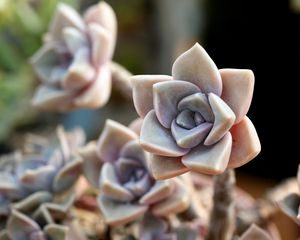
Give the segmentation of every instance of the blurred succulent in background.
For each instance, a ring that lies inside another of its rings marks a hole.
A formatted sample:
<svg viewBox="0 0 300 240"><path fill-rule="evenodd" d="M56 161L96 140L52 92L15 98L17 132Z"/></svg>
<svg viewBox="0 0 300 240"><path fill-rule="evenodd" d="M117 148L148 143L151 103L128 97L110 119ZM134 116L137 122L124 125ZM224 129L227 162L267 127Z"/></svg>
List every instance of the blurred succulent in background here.
<svg viewBox="0 0 300 240"><path fill-rule="evenodd" d="M27 64L28 57L32 55L40 46L41 42L41 36L45 31L56 5L60 0L43 1L39 0L17 0L13 1L7 0L0 1L0 93L0 141L6 138L13 128L17 125L24 124L32 120L34 116L34 111L28 111L29 107L29 103L34 77ZM78 0L63 0L77 7ZM16 111L11 111L12 108Z"/></svg>
<svg viewBox="0 0 300 240"><path fill-rule="evenodd" d="M142 75L134 76L132 80L134 104L138 113L144 120L140 135L140 143L145 150L151 153L149 163L153 176L157 179L166 179L191 170L201 173L212 174L221 174L227 167L236 168L246 163L255 157L260 151L260 143L255 129L252 123L246 116L252 97L254 85L254 76L251 70L229 69L223 69L219 70L206 52L199 44L195 45L176 59L173 65L172 76L158 75Z"/></svg>
<svg viewBox="0 0 300 240"><path fill-rule="evenodd" d="M10 211L10 205L24 205L25 204L17 202L25 198L26 205L31 205L38 201L52 202L57 194L61 194L66 192L71 189L81 173L81 166L82 162L79 156L74 155L74 150L83 145L85 140L84 134L81 129L76 129L71 132L65 132L60 126L57 130L57 136L50 140L40 137L31 135L28 140L25 146L25 154L17 152L6 157L0 159L0 219L5 221ZM46 208L54 209L53 204L41 206L39 211L43 214Z"/></svg>
<svg viewBox="0 0 300 240"><path fill-rule="evenodd" d="M297 193L291 193L278 202L278 204L281 210L288 216L292 219L299 225L300 225L300 193L300 166L299 164L297 178L299 188L299 192Z"/></svg>
<svg viewBox="0 0 300 240"><path fill-rule="evenodd" d="M110 96L111 88L111 82L110 61L112 57L115 45L116 37L116 18L114 12L110 6L104 2L92 6L85 11L83 18L72 8L65 4L59 4L52 20L50 24L49 29L44 39L44 44L40 50L32 57L31 61L36 74L42 83L38 89L33 99L33 105L41 109L49 111L64 111L73 110L77 108L94 108L102 106L107 102Z"/></svg>
<svg viewBox="0 0 300 240"><path fill-rule="evenodd" d="M240 238L237 239L242 240L270 240L272 239L270 235L264 230L254 224L253 224L244 232Z"/></svg>
<svg viewBox="0 0 300 240"><path fill-rule="evenodd" d="M84 160L83 169L84 173L92 184L100 189L100 194L98 198L99 207L104 215L106 222L111 225L118 225L128 223L133 221L144 215L145 211L149 211L156 216L163 216L184 211L189 207L189 199L187 191L184 186L183 178L176 178L164 181L155 181L150 174L147 164L147 154L143 151L138 142L138 135L130 129L118 123L111 120L107 120L103 131L97 143L91 143L81 150L79 152Z"/></svg>

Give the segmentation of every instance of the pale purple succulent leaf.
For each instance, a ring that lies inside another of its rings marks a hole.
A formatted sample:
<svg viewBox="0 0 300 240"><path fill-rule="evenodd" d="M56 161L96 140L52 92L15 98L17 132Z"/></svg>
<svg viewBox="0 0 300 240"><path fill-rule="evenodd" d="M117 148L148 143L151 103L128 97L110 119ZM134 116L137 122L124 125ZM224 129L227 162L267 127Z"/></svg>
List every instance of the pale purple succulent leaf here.
<svg viewBox="0 0 300 240"><path fill-rule="evenodd" d="M160 82L169 81L173 79L171 76L165 75L137 75L132 77L131 76L131 80L133 99L134 105L136 110L138 114L141 118L144 118L147 114L150 111L154 108L153 103L153 85Z"/></svg>
<svg viewBox="0 0 300 240"><path fill-rule="evenodd" d="M49 31L50 36L49 37L54 40L58 41L62 40L62 32L65 27L72 27L77 29L83 33L85 29L85 25L79 14L71 7L66 4L62 3L59 3L54 15L54 16L50 24Z"/></svg>
<svg viewBox="0 0 300 240"><path fill-rule="evenodd" d="M13 209L7 223L7 231L9 238L15 240L19 240L30 239L30 235L33 233L41 230L38 224L27 216Z"/></svg>
<svg viewBox="0 0 300 240"><path fill-rule="evenodd" d="M212 145L218 142L229 130L233 125L235 121L235 115L234 113L226 103L220 98L216 95L212 93L211 92L208 96L209 102L215 117L213 126L210 132L204 142L204 145Z"/></svg>
<svg viewBox="0 0 300 240"><path fill-rule="evenodd" d="M74 100L73 105L78 108L97 108L105 105L109 99L111 92L111 72L107 63L106 65L99 66L94 80L85 88L83 92L79 92L75 97Z"/></svg>
<svg viewBox="0 0 300 240"><path fill-rule="evenodd" d="M278 205L283 212L288 216L296 223L299 225L300 225L300 197L299 195L295 193L291 193L280 201L279 200Z"/></svg>
<svg viewBox="0 0 300 240"><path fill-rule="evenodd" d="M181 157L169 157L150 154L150 157L148 163L149 169L151 174L156 180L160 180L167 179L180 175L190 170L187 167L181 163Z"/></svg>
<svg viewBox="0 0 300 240"><path fill-rule="evenodd" d="M143 219L141 223L140 230L140 234L139 239L142 240L150 240L154 239L165 240L167 236L168 224L161 218L156 217L151 214L146 214Z"/></svg>
<svg viewBox="0 0 300 240"><path fill-rule="evenodd" d="M251 102L253 94L254 86L254 75L252 71L247 69L221 69L220 72L222 79L223 84L223 88L221 97L228 105L232 109L236 116L235 124L241 121L247 113L249 109Z"/></svg>
<svg viewBox="0 0 300 240"><path fill-rule="evenodd" d="M156 204L155 203L151 209L152 213L157 216L167 216L171 214L176 214L182 212L188 208L190 204L190 200L186 188L181 180L177 178L172 179L172 182L173 180L175 185L173 193L167 198L161 201Z"/></svg>
<svg viewBox="0 0 300 240"><path fill-rule="evenodd" d="M240 240L270 240L272 239L270 235L264 230L254 224L252 224L243 234L239 239Z"/></svg>
<svg viewBox="0 0 300 240"><path fill-rule="evenodd" d="M179 56L176 60L173 65L172 72L174 79L182 80L190 82L196 85L200 88L202 92L207 93L214 93L220 97L222 90L222 82L220 74L215 64L207 53L202 46L200 46L197 42L194 46Z"/></svg>
<svg viewBox="0 0 300 240"><path fill-rule="evenodd" d="M245 164L257 156L261 149L261 144L254 126L251 121L248 117L244 117L244 119L237 124L233 126L230 131L233 139L233 143L229 162L228 167L232 168L236 168L241 166Z"/></svg>
<svg viewBox="0 0 300 240"><path fill-rule="evenodd" d="M95 66L99 66L99 65L104 63L110 59L111 59L114 51L114 40L111 38L113 37L110 32L103 27L98 24L92 23L91 22L88 26L88 32L90 36L91 40L91 52L92 62Z"/></svg>
<svg viewBox="0 0 300 240"><path fill-rule="evenodd" d="M102 162L99 158L96 152L96 148L97 148L96 142L90 142L85 146L79 149L78 148L78 153L81 157L83 159L82 168L83 173L89 182L91 184L98 189L99 185L99 181L100 173L102 166Z"/></svg>
<svg viewBox="0 0 300 240"><path fill-rule="evenodd" d="M142 196L139 200L139 204L144 205L150 205L158 202L168 197L173 192L174 188L174 182L169 180L165 180L163 181L155 181L155 182L149 191Z"/></svg>
<svg viewBox="0 0 300 240"><path fill-rule="evenodd" d="M139 197L143 196L149 189L151 185L152 182L150 181L152 180L150 176L146 172L142 178L137 181L131 180L130 180L122 185L131 192L134 196Z"/></svg>
<svg viewBox="0 0 300 240"><path fill-rule="evenodd" d="M144 215L144 213L148 210L148 206L139 205L139 204L124 203L115 201L111 201L111 199L108 199L102 196L98 197L98 203L101 210L104 215L106 223L113 226L126 224L138 219L139 218Z"/></svg>
<svg viewBox="0 0 300 240"><path fill-rule="evenodd" d="M134 199L134 195L128 190L124 187L121 184L118 178L116 171L111 163L104 163L103 168L102 166L100 177L99 184L101 192L104 195L108 198L118 201L130 201Z"/></svg>
<svg viewBox="0 0 300 240"><path fill-rule="evenodd" d="M124 145L120 152L120 158L124 158L135 159L141 163L144 167L147 167L146 158L147 158L146 154L143 150L140 144L139 143L139 139L130 141Z"/></svg>
<svg viewBox="0 0 300 240"><path fill-rule="evenodd" d="M158 120L155 114L155 110L151 110L147 115L144 120L143 125L141 130L140 141L141 146L142 145L143 149L151 153L159 155L174 157L182 156L187 153L190 149L185 149L178 146L173 138L170 130L163 127Z"/></svg>
<svg viewBox="0 0 300 240"><path fill-rule="evenodd" d="M72 62L68 69L67 73L62 81L62 84L65 90L76 91L81 89L86 86L93 81L96 75L95 69L94 68L91 64L89 60L90 54L89 50L86 46L82 48L77 50Z"/></svg>
<svg viewBox="0 0 300 240"><path fill-rule="evenodd" d="M183 110L188 109L196 113L198 113L208 122L214 122L214 115L210 106L206 95L202 93L196 93L183 98L178 104L178 108L179 110Z"/></svg>
<svg viewBox="0 0 300 240"><path fill-rule="evenodd" d="M98 142L97 149L97 153L100 159L104 162L115 162L118 158L121 150L126 143L132 140L134 140L138 138L137 134L121 124L111 120L106 120L106 122L103 130Z"/></svg>
<svg viewBox="0 0 300 240"><path fill-rule="evenodd" d="M157 83L153 85L153 102L156 115L160 123L166 128L170 128L172 120L177 116L178 112L177 105L181 99L185 97L195 93L200 92L200 89L195 85L191 83L177 80L168 81Z"/></svg>
<svg viewBox="0 0 300 240"><path fill-rule="evenodd" d="M211 129L213 125L212 123L208 123L208 122L201 124L189 130L181 127L173 120L172 124L171 129L172 134L175 139L178 146L189 149L194 147L198 145L203 142L203 141L206 137Z"/></svg>
<svg viewBox="0 0 300 240"><path fill-rule="evenodd" d="M61 77L64 75L65 71L63 71L62 67L61 69L57 68L56 67L60 65L60 59L58 54L56 50L56 46L53 44L46 44L39 49L30 60L34 70L37 75L41 81L47 83L47 85L50 85L54 87L59 85L60 79L61 81L60 75Z"/></svg>
<svg viewBox="0 0 300 240"><path fill-rule="evenodd" d="M18 195L19 187L16 178L11 174L7 172L0 172L0 192L2 196L10 196L12 197Z"/></svg>
<svg viewBox="0 0 300 240"><path fill-rule="evenodd" d="M40 85L36 91L32 100L32 105L37 108L43 110L52 111L56 110L62 112L66 111L71 108L72 108L73 94L69 91L61 90L63 89L54 88L44 85Z"/></svg>
<svg viewBox="0 0 300 240"><path fill-rule="evenodd" d="M228 131L220 141L213 145L208 146L200 145L194 148L186 155L182 159L182 163L191 170L201 173L207 174L211 174L213 175L223 173L226 168L228 164L229 159L232 145L232 138L230 133Z"/></svg>
<svg viewBox="0 0 300 240"><path fill-rule="evenodd" d="M103 1L102 1L96 5L94 5L87 9L84 14L84 20L87 25L92 24L90 23L98 24L107 30L112 36L113 42L115 42L117 30L117 21L116 16L113 9L108 4Z"/></svg>
<svg viewBox="0 0 300 240"><path fill-rule="evenodd" d="M40 192L36 192L23 199L22 200L12 204L11 207L21 212L26 214L31 212L36 209L36 208L42 204L47 202L51 202L53 199L53 197L51 193L44 191L38 191Z"/></svg>
<svg viewBox="0 0 300 240"><path fill-rule="evenodd" d="M140 135L141 128L143 123L143 119L142 118L138 118L134 120L128 125L128 128L132 130L138 135Z"/></svg>
<svg viewBox="0 0 300 240"><path fill-rule="evenodd" d="M74 160L70 161L62 168L57 173L54 178L52 187L54 192L61 192L69 188L75 184L80 175L82 171L82 159L78 156L73 156Z"/></svg>
<svg viewBox="0 0 300 240"><path fill-rule="evenodd" d="M55 224L50 224L46 226L45 225L44 231L51 240L65 240L67 239L67 235L69 230L67 227Z"/></svg>
<svg viewBox="0 0 300 240"><path fill-rule="evenodd" d="M74 56L78 50L88 45L88 41L85 34L77 29L72 27L65 27L62 31L63 37L66 44L70 53Z"/></svg>
<svg viewBox="0 0 300 240"><path fill-rule="evenodd" d="M181 127L187 129L191 129L197 126L196 125L194 118L194 112L191 111L186 109L187 110L184 110L177 115L175 122Z"/></svg>

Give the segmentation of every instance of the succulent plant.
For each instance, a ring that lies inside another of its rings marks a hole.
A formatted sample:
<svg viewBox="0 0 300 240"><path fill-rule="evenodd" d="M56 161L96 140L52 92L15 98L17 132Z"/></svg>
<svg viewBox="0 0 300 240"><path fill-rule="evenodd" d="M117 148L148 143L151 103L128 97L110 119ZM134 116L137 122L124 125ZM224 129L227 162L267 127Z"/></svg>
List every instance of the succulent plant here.
<svg viewBox="0 0 300 240"><path fill-rule="evenodd" d="M58 6L44 40L44 44L38 52L31 59L33 67L37 76L42 82L33 99L33 105L41 109L49 111L66 111L78 108L94 108L102 106L108 101L111 90L111 74L109 66L115 46L116 34L116 18L114 13L110 6L104 2L100 2L86 10L82 18L75 10L66 4L60 3Z"/></svg>
<svg viewBox="0 0 300 240"><path fill-rule="evenodd" d="M63 194L72 187L80 175L82 162L80 157L73 154L76 148L84 144L84 135L81 129L76 129L72 132L65 132L60 126L57 130L57 136L49 141L41 137L31 136L25 147L27 153L23 154L17 152L1 159L0 162L0 219L5 221L10 212L10 206L21 204L23 207L24 203L18 201L24 200L27 206L34 202L38 201L52 202L56 195ZM42 205L42 210L49 207L48 205ZM54 205L50 204L50 210Z"/></svg>
<svg viewBox="0 0 300 240"><path fill-rule="evenodd" d="M191 170L201 173L212 174L220 174L227 168L236 168L246 163L255 157L260 152L260 143L255 129L252 123L246 115L249 108L252 97L254 85L254 76L252 70L230 69L218 69L207 53L199 44L195 44L193 47L178 57L173 65L172 76L162 75L137 75L132 78L134 104L138 114L144 119L140 135L140 143L145 151L151 152L149 164L153 175L156 179L166 179Z"/></svg>
<svg viewBox="0 0 300 240"><path fill-rule="evenodd" d="M300 225L300 182L300 166L299 164L297 178L299 188L299 192L297 193L294 192L289 194L277 203L282 211L288 216L292 219L299 225Z"/></svg>
<svg viewBox="0 0 300 240"><path fill-rule="evenodd" d="M138 135L132 130L118 123L111 120L107 120L103 131L99 138L98 143L91 143L79 152L84 160L83 169L87 177L93 185L99 187L100 193L98 200L99 206L108 224L113 225L119 225L131 222L144 215L147 210L156 216L163 216L183 211L187 209L189 205L189 199L187 191L184 186L184 180L181 178L176 178L164 181L156 181L150 174L147 164L147 153L143 151L138 142Z"/></svg>
<svg viewBox="0 0 300 240"><path fill-rule="evenodd" d="M270 240L272 239L268 233L264 230L254 224L247 229L240 238L237 239L242 240L254 240L252 239L259 240Z"/></svg>

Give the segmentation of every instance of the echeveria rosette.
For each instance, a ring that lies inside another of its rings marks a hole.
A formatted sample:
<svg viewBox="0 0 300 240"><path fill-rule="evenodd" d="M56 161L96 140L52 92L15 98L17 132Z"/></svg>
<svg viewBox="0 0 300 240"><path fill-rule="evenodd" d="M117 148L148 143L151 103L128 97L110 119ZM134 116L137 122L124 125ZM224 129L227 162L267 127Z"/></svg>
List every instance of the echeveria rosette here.
<svg viewBox="0 0 300 240"><path fill-rule="evenodd" d="M38 201L53 202L54 196L67 192L70 190L80 175L82 162L81 158L73 153L76 149L84 144L85 138L83 131L81 129L77 129L71 132L66 132L61 128L57 128L57 136L49 141L40 137L33 137L26 143L26 149L31 152L23 154L19 152L13 154L8 157L1 159L0 164L0 214L1 220L6 219L10 211L10 206L18 204L20 200L25 199L29 205L34 201ZM60 208L58 203L56 207L52 204L41 205L41 208L53 209L54 208Z"/></svg>
<svg viewBox="0 0 300 240"><path fill-rule="evenodd" d="M37 76L42 83L38 89L33 99L33 105L41 109L49 111L67 111L79 108L94 108L102 106L108 101L111 91L111 73L109 67L115 46L116 36L116 18L114 12L110 6L104 2L101 2L92 6L86 10L82 17L72 8L66 4L60 3L57 8L47 33L44 39L44 44L38 52L31 59L32 64Z"/></svg>
<svg viewBox="0 0 300 240"><path fill-rule="evenodd" d="M162 75L139 75L132 78L134 104L138 114L144 119L140 135L140 143L145 150L151 153L149 164L153 175L157 179L164 179L179 175L190 170L201 173L212 174L221 174L227 167L236 168L246 163L255 157L260 151L260 143L255 129L252 123L246 115L252 99L254 84L254 76L252 70L230 69L222 69L218 70L215 64L206 52L199 44L195 44L193 47L178 57L173 65L172 76Z"/></svg>
<svg viewBox="0 0 300 240"><path fill-rule="evenodd" d="M111 120L107 120L105 126L97 144L91 143L84 149L80 153L84 160L84 165L85 174L91 183L95 186L99 188L100 192L98 199L99 206L105 218L106 222L110 225L122 225L136 220L141 217L148 211L157 216L163 216L183 211L187 209L189 205L189 200L187 192L183 185L183 180L179 178L163 181L156 181L150 174L147 164L147 153L139 146L138 136L134 131L118 123Z"/></svg>
<svg viewBox="0 0 300 240"><path fill-rule="evenodd" d="M282 211L288 216L292 219L300 226L300 183L300 166L299 164L298 170L297 179L299 187L299 193L291 193L284 198L280 201L278 203L279 206Z"/></svg>

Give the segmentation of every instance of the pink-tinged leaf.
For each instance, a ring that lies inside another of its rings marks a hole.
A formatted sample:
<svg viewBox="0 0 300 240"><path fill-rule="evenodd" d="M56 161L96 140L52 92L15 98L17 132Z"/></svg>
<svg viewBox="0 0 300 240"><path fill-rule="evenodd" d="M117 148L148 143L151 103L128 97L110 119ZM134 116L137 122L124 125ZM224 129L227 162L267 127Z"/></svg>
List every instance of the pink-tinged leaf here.
<svg viewBox="0 0 300 240"><path fill-rule="evenodd" d="M213 145L208 146L200 145L194 148L186 155L182 159L182 163L191 170L201 173L213 175L219 174L223 172L227 167L230 155L232 144L232 138L230 133L228 131L220 141Z"/></svg>
<svg viewBox="0 0 300 240"><path fill-rule="evenodd" d="M186 187L181 180L175 178L171 180L174 181L175 187L174 192L167 198L154 205L151 209L151 211L154 215L159 216L167 216L171 214L176 214L182 212L188 208L190 204L190 201L188 193L186 190Z"/></svg>
<svg viewBox="0 0 300 240"><path fill-rule="evenodd" d="M143 216L148 209L148 206L144 206L137 204L124 203L115 201L113 201L102 196L103 197L99 196L101 197L98 197L98 203L101 210L104 215L106 223L112 226L121 225L123 225L129 223L138 219Z"/></svg>
<svg viewBox="0 0 300 240"><path fill-rule="evenodd" d="M130 141L134 140L138 138L137 134L128 128L119 123L116 122L112 120L106 120L106 121L105 125L98 142L97 149L97 153L100 159L104 161L105 162L115 162L118 158L121 150L124 145Z"/></svg>
<svg viewBox="0 0 300 240"><path fill-rule="evenodd" d="M80 90L86 86L94 80L96 74L95 70L89 61L89 49L87 48L80 48L82 49L78 49L73 59L73 61L69 67L67 73L64 78L62 82L63 87L67 90L74 91Z"/></svg>
<svg viewBox="0 0 300 240"><path fill-rule="evenodd" d="M264 230L260 228L254 224L252 224L243 234L239 239L240 240L272 240L272 239L268 233Z"/></svg>
<svg viewBox="0 0 300 240"><path fill-rule="evenodd" d="M74 185L79 177L82 171L82 159L78 156L74 156L75 159L67 163L56 175L53 181L53 191L56 192L61 192L66 190Z"/></svg>
<svg viewBox="0 0 300 240"><path fill-rule="evenodd" d="M133 140L125 144L123 148L121 149L120 153L120 157L128 158L130 159L134 159L138 161L145 167L147 166L146 159L147 158L146 154L143 150L140 144L138 139L134 140Z"/></svg>
<svg viewBox="0 0 300 240"><path fill-rule="evenodd" d="M191 83L183 81L173 80L171 81L161 82L153 85L153 102L156 115L160 123L166 128L170 128L172 120L177 116L178 112L177 106L180 100L186 97L195 93L200 92L200 89L195 85Z"/></svg>
<svg viewBox="0 0 300 240"><path fill-rule="evenodd" d="M256 131L251 121L248 117L244 117L242 121L232 127L230 131L232 135L233 140L233 144L231 153L230 157L229 166L231 168L236 168L241 166L245 164L257 156L261 149L260 142Z"/></svg>
<svg viewBox="0 0 300 240"><path fill-rule="evenodd" d="M163 181L155 181L154 185L151 188L147 193L140 198L139 203L139 204L144 205L150 205L158 202L166 198L171 195L173 191L175 186L174 182L170 180L165 180Z"/></svg>
<svg viewBox="0 0 300 240"><path fill-rule="evenodd" d="M172 134L174 137L176 141L177 145L183 148L187 148L189 149L194 147L203 142L203 141L206 137L211 129L213 125L212 123L208 123L208 122L198 125L198 126L188 130L179 126L178 125L174 120L171 127Z"/></svg>
<svg viewBox="0 0 300 240"><path fill-rule="evenodd" d="M176 60L173 65L172 72L174 79L182 80L187 81L193 83L199 87L203 93L214 93L220 97L222 90L222 82L220 74L215 64L205 50L197 42L194 46L179 56Z"/></svg>
<svg viewBox="0 0 300 240"><path fill-rule="evenodd" d="M142 129L143 120L142 118L138 118L134 120L127 126L132 130L138 135L140 135L141 127Z"/></svg>
<svg viewBox="0 0 300 240"><path fill-rule="evenodd" d="M62 40L63 35L62 34L64 28L67 27L72 27L77 29L83 33L85 29L85 25L80 15L71 7L63 3L59 3L54 15L50 24L49 31L50 36L49 37L54 40L58 41Z"/></svg>
<svg viewBox="0 0 300 240"><path fill-rule="evenodd" d="M300 197L299 195L295 193L291 193L280 201L278 203L279 208L297 224L300 225Z"/></svg>
<svg viewBox="0 0 300 240"><path fill-rule="evenodd" d="M50 239L57 240L67 240L67 236L69 231L69 229L65 226L54 224L47 224L49 225L45 226L44 231Z"/></svg>
<svg viewBox="0 0 300 240"><path fill-rule="evenodd" d="M172 178L176 176L180 175L190 170L187 167L181 163L181 157L169 157L150 154L150 157L148 163L149 168L152 175L156 180L160 180Z"/></svg>
<svg viewBox="0 0 300 240"><path fill-rule="evenodd" d="M150 111L154 108L153 103L153 85L160 82L168 81L172 80L172 76L162 75L136 75L138 76L133 76L131 79L133 98L134 105L136 110L138 114L141 118L144 118L147 114Z"/></svg>
<svg viewBox="0 0 300 240"><path fill-rule="evenodd" d="M105 162L102 168L100 177L99 184L102 195L109 199L111 199L111 201L122 201L126 202L130 201L134 199L134 195L128 190L122 186L119 180L117 175L116 170L112 164L107 162L106 164Z"/></svg>
<svg viewBox="0 0 300 240"><path fill-rule="evenodd" d="M114 43L115 41L117 29L117 20L114 11L106 2L102 1L96 5L94 5L87 9L84 14L84 20L87 25L92 24L90 23L97 24L98 24L103 27L112 35Z"/></svg>
<svg viewBox="0 0 300 240"><path fill-rule="evenodd" d="M92 184L95 188L99 187L98 183L99 183L100 172L102 167L102 162L99 158L96 151L97 147L96 142L90 142L85 146L79 149L78 148L78 153L81 157L83 160L82 167L83 173L91 185Z"/></svg>
<svg viewBox="0 0 300 240"><path fill-rule="evenodd" d="M241 121L244 117L248 111L250 106L253 94L254 86L254 75L251 70L241 69L221 69L220 72L222 79L223 84L223 88L221 97L228 105L232 109L236 116L235 124Z"/></svg>
<svg viewBox="0 0 300 240"><path fill-rule="evenodd" d="M97 69L96 77L85 90L80 92L75 96L74 97L74 101L73 103L75 107L80 108L97 108L101 107L105 105L109 99L111 92L111 73L108 65L103 65Z"/></svg>
<svg viewBox="0 0 300 240"><path fill-rule="evenodd" d="M94 66L98 66L110 60L112 57L114 49L114 43L111 35L106 29L101 26L97 24L92 23L88 25L88 31L91 38L91 43L92 53L91 51L92 61L94 65Z"/></svg>
<svg viewBox="0 0 300 240"><path fill-rule="evenodd" d="M147 114L144 120L143 125L141 131L140 139L140 143L145 150L151 153L158 155L166 156L175 157L181 156L187 153L190 149L184 149L178 146L173 138L170 130L163 127L158 121L154 109Z"/></svg>
<svg viewBox="0 0 300 240"><path fill-rule="evenodd" d="M37 223L25 215L15 210L12 210L11 214L7 222L7 232L10 239L17 240L21 240L30 239L30 235L33 233L41 230Z"/></svg>
<svg viewBox="0 0 300 240"><path fill-rule="evenodd" d="M234 113L223 100L216 95L212 93L210 93L208 97L209 101L211 107L215 117L213 126L210 132L204 142L204 145L212 145L218 142L229 130L233 125L235 120L235 115Z"/></svg>

